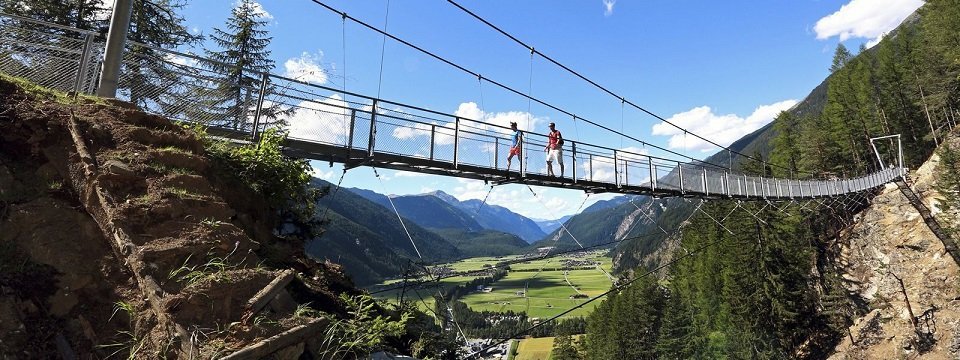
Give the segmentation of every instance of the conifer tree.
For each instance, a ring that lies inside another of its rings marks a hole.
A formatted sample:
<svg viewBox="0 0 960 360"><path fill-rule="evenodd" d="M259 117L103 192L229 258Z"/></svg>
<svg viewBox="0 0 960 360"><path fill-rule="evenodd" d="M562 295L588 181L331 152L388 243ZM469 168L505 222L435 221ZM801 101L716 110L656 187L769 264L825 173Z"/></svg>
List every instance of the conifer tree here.
<svg viewBox="0 0 960 360"><path fill-rule="evenodd" d="M154 107L166 114L177 114L176 108L181 107L184 102L190 101L182 93L185 89L184 82L196 81L178 74L189 73L192 69L177 65L171 62L168 55L152 48L174 49L184 45L193 45L201 40L202 36L191 34L183 24L185 19L177 12L186 5L182 0L156 0L152 1L134 1L128 33L128 39L136 43L128 43L123 74L120 83L120 89L128 94L131 102L143 108ZM170 106L177 103L179 106Z"/></svg>
<svg viewBox="0 0 960 360"><path fill-rule="evenodd" d="M272 71L275 65L267 48L272 40L265 28L269 21L262 16L261 10L253 0L241 0L234 8L225 28L215 28L211 38L220 50L206 50L207 57L214 60L202 62L203 66L223 77L212 86L207 102L212 115L220 119L220 125L230 126L235 129L241 129L252 117L262 74ZM277 116L274 111L267 116Z"/></svg>
<svg viewBox="0 0 960 360"><path fill-rule="evenodd" d="M0 11L33 19L81 29L98 31L101 27L105 26L110 13L104 8L102 0L72 0L68 1L56 0L34 0L30 1L16 0L0 0Z"/></svg>
<svg viewBox="0 0 960 360"><path fill-rule="evenodd" d="M560 334L555 337L552 351L549 357L554 360L578 360L582 359L570 335L564 334Z"/></svg>

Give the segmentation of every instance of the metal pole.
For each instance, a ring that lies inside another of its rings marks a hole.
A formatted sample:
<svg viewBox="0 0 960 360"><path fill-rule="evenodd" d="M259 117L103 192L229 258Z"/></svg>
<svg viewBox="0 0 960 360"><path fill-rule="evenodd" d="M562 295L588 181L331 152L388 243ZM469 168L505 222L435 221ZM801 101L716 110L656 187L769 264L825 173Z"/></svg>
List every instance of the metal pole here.
<svg viewBox="0 0 960 360"><path fill-rule="evenodd" d="M372 158L374 154L376 135L376 118L378 110L378 100L374 98L371 113L371 119L369 131L368 148L368 156Z"/></svg>
<svg viewBox="0 0 960 360"><path fill-rule="evenodd" d="M353 149L354 137L354 131L356 116L356 110L351 108L350 127L348 134L348 149L351 150Z"/></svg>
<svg viewBox="0 0 960 360"><path fill-rule="evenodd" d="M89 65L89 61L91 48L94 35L89 33L85 35L85 41L82 49L76 81L74 87L74 93L80 93L82 84L86 78L88 72L87 68Z"/></svg>
<svg viewBox="0 0 960 360"><path fill-rule="evenodd" d="M430 160L434 160L435 144L436 125L431 125L430 146L429 152L429 156ZM495 165L496 163L496 156L495 158Z"/></svg>
<svg viewBox="0 0 960 360"><path fill-rule="evenodd" d="M618 165L618 161L617 150L613 150L613 161L614 169L615 181L615 185L620 188L620 181Z"/></svg>
<svg viewBox="0 0 960 360"><path fill-rule="evenodd" d="M256 143L259 141L259 126L260 120L262 113L266 90L269 77L268 73L264 72L261 77L261 81L257 103L256 108L254 119L252 134L253 142Z"/></svg>
<svg viewBox="0 0 960 360"><path fill-rule="evenodd" d="M111 98L115 98L119 82L119 75L125 49L125 43L131 17L133 4L133 0L116 0L114 6L112 14L101 75L97 91L97 95L101 97Z"/></svg>
<svg viewBox="0 0 960 360"><path fill-rule="evenodd" d="M681 194L685 194L683 184L684 183L683 178L682 165L679 161L678 164L677 162L678 166L679 184Z"/></svg>
<svg viewBox="0 0 960 360"><path fill-rule="evenodd" d="M571 141L572 151L572 174L573 182L577 184L577 154L576 143L575 141Z"/></svg>
<svg viewBox="0 0 960 360"><path fill-rule="evenodd" d="M650 176L651 190L654 191L656 190L656 175L655 166L652 162L652 158L648 155L648 165L650 173Z"/></svg>
<svg viewBox="0 0 960 360"><path fill-rule="evenodd" d="M458 169L459 157L459 141L460 123L460 119L458 116L455 120L455 133L454 144L453 165L454 169Z"/></svg>
<svg viewBox="0 0 960 360"><path fill-rule="evenodd" d="M494 169L499 169L498 163L499 153L499 137L495 137L494 159ZM431 142L431 152L432 150L433 145ZM431 159L432 161L432 156Z"/></svg>
<svg viewBox="0 0 960 360"><path fill-rule="evenodd" d="M707 183L707 169L705 168L703 168L702 178L703 190L706 195L709 196L709 191Z"/></svg>

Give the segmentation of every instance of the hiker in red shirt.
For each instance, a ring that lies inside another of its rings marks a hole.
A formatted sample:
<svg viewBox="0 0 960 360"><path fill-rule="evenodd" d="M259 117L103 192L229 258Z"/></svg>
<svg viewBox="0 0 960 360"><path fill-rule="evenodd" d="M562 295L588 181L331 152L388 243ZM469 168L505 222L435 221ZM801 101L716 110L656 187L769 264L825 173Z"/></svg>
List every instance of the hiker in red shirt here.
<svg viewBox="0 0 960 360"><path fill-rule="evenodd" d="M552 121L549 126L550 131L548 135L548 142L545 150L547 153L546 159L547 169L547 176L555 176L552 165L555 160L558 163L560 171L559 176L562 177L564 172L564 168L562 150L562 146L564 142L562 135L559 131L555 129L555 125Z"/></svg>

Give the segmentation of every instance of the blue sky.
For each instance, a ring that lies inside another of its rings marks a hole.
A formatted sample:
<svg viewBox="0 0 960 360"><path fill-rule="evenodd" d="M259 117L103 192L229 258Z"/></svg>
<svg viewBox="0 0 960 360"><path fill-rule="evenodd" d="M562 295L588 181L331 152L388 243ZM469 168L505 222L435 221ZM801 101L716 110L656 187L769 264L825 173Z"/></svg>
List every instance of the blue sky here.
<svg viewBox="0 0 960 360"><path fill-rule="evenodd" d="M724 146L771 121L776 114L798 102L827 76L833 53L839 41L854 51L862 44L870 46L922 4L921 0L654 1L458 0L460 4L556 60L631 101ZM547 122L554 121L566 137L619 148L641 150L639 144L572 119L497 88L396 42L348 21L345 27L339 16L308 0L259 0L259 4L273 39L269 48L277 64L276 73L339 88L345 84L347 90L440 111L501 123L528 116L534 120L520 123L530 131L545 132ZM386 31L492 79L515 88L583 117L692 157L703 158L718 150L635 109L621 108L621 102L538 57L531 62L530 52L443 0L321 0L328 5L382 29L386 20ZM384 170L380 182L369 168L356 168L346 173L343 186L364 188L387 194L417 194L441 189L463 200L484 197L489 189L483 182ZM503 185L493 189L488 201L530 217L552 219L575 212L586 196L582 191L536 188L536 198L523 185ZM213 27L223 27L234 1L192 1L184 11L187 26L197 33L210 34ZM342 166L314 162L315 175L335 183L342 172ZM591 195L586 204L612 197L608 195ZM381 51L383 56L383 75L380 79Z"/></svg>

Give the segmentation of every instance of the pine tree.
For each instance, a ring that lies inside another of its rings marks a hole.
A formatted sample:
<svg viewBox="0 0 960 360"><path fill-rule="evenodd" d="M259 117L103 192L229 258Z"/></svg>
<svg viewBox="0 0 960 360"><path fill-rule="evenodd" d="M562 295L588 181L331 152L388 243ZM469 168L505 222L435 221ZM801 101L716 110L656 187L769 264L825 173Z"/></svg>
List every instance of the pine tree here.
<svg viewBox="0 0 960 360"><path fill-rule="evenodd" d="M798 118L789 112L781 112L774 121L774 127L777 135L772 141L773 148L770 155L771 162L777 165L774 175L779 177L796 178L799 168L799 163L801 156L801 151L799 147L798 131L799 125Z"/></svg>
<svg viewBox="0 0 960 360"><path fill-rule="evenodd" d="M272 39L265 28L268 23L262 16L253 0L241 0L233 10L225 29L215 28L211 37L216 45L220 47L219 51L207 50L207 57L214 61L205 61L200 64L222 77L207 92L207 104L218 125L241 129L252 119L262 74L272 71L275 65L267 48ZM278 110L274 108L267 112L267 117L275 117Z"/></svg>
<svg viewBox="0 0 960 360"><path fill-rule="evenodd" d="M101 0L33 0L29 1L15 0L0 0L0 11L33 19L86 30L98 30L107 24L107 19L109 14L108 9L104 8Z"/></svg>
<svg viewBox="0 0 960 360"><path fill-rule="evenodd" d="M185 45L192 45L202 40L201 36L191 34L183 24L184 18L177 12L185 6L184 2L177 0L157 0L153 1L135 1L132 10L128 39L136 43L128 43L123 72L120 82L120 90L128 95L131 102L143 108L158 111L170 115L177 115L183 104L191 101L183 93L187 88L185 84L197 80L180 74L191 73L194 69L172 63L166 53L158 51L152 48L173 49Z"/></svg>
<svg viewBox="0 0 960 360"><path fill-rule="evenodd" d="M553 346L550 358L554 360L578 360L582 359L572 340L570 335L564 334L555 336Z"/></svg>

